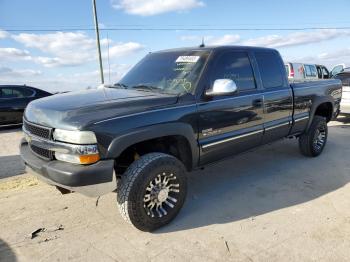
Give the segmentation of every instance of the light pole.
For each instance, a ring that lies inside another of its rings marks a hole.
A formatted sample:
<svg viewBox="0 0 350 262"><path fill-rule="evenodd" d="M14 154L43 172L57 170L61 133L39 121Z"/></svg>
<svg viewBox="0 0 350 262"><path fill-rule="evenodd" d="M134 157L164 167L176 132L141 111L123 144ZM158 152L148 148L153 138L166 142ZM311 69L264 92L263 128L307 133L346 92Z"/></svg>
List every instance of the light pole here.
<svg viewBox="0 0 350 262"><path fill-rule="evenodd" d="M93 6L94 21L95 25L96 39L96 41L98 52L99 63L100 71L101 85L104 85L104 80L103 67L101 53L100 41L99 32L98 21L97 16L96 1L94 0L92 0Z"/></svg>

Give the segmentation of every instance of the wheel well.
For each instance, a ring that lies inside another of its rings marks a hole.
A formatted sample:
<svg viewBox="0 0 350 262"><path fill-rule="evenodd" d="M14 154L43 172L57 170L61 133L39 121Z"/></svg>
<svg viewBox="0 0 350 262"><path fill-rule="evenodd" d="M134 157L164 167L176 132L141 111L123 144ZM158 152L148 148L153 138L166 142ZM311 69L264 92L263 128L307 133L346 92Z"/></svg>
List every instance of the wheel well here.
<svg viewBox="0 0 350 262"><path fill-rule="evenodd" d="M328 123L332 118L333 112L333 107L331 103L329 102L325 102L327 103L323 103L318 106L315 112L315 115L326 117Z"/></svg>
<svg viewBox="0 0 350 262"><path fill-rule="evenodd" d="M192 168L192 154L190 145L188 141L184 136L166 136L148 140L137 143L125 149L115 161L116 165L115 167L117 175L123 174L127 168L133 161L137 160L141 156L153 152L160 152L168 154L173 156L180 160L184 165L189 172Z"/></svg>

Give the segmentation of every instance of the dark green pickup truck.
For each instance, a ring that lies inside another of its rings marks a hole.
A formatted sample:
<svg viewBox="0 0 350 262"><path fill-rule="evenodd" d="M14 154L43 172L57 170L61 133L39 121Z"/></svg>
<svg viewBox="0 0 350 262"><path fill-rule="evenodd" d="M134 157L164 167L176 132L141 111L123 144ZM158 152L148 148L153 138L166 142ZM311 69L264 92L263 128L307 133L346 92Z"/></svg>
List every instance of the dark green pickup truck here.
<svg viewBox="0 0 350 262"><path fill-rule="evenodd" d="M304 155L314 157L321 153L327 141L327 123L338 113L341 96L341 83L338 79L289 84L282 59L276 50L256 47L224 46L218 47L184 48L150 53L142 60L113 87L52 96L31 102L25 111L23 130L26 136L21 143L21 156L28 170L62 191L75 191L90 196L99 196L113 191L117 191L117 203L124 218L140 230L152 231L168 223L177 215L184 203L187 190L186 173L195 169L270 142L287 137L299 138L300 149Z"/></svg>

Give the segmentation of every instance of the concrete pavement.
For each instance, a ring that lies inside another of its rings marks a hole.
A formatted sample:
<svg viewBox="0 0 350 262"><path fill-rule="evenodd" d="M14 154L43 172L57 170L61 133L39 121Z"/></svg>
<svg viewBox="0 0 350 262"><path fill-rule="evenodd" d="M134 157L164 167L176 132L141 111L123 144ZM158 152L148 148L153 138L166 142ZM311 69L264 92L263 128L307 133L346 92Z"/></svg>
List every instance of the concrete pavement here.
<svg viewBox="0 0 350 262"><path fill-rule="evenodd" d="M322 155L317 158L305 158L298 152L297 140L285 140L271 144L214 165L189 175L189 193L184 207L173 223L153 233L145 233L138 231L123 221L116 206L116 196L112 193L102 197L96 207L96 199L87 198L78 194L62 195L53 188L38 182L27 175L24 176L28 181L19 187L12 185L13 181L23 181L23 176L10 176L24 171L18 160L18 150L16 145L21 137L20 131L0 131L0 216L0 261L263 261L350 261L350 255L350 135L350 127L348 119L331 123L328 143ZM37 236L31 239L31 233L38 230ZM1 188L7 182L10 186Z"/></svg>

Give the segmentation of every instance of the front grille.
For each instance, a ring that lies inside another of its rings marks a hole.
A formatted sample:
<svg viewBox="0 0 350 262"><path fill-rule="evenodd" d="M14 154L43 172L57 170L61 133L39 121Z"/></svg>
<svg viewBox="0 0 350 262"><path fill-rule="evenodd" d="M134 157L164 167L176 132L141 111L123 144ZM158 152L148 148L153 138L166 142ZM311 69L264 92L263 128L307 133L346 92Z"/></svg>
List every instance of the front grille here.
<svg viewBox="0 0 350 262"><path fill-rule="evenodd" d="M29 122L24 119L23 122L23 128L29 137L33 136L34 137L42 138L43 139L50 140L52 136L52 128L42 126L34 124ZM29 142L29 145L32 152L39 157L44 159L47 160L52 160L53 158L53 151L34 145Z"/></svg>
<svg viewBox="0 0 350 262"><path fill-rule="evenodd" d="M38 137L46 139L50 139L51 137L52 128L45 127L33 124L24 120L23 123L24 129L31 134Z"/></svg>
<svg viewBox="0 0 350 262"><path fill-rule="evenodd" d="M34 154L35 153L38 156L47 160L52 160L53 158L53 152L49 150L38 147L34 145L30 144L30 148Z"/></svg>

